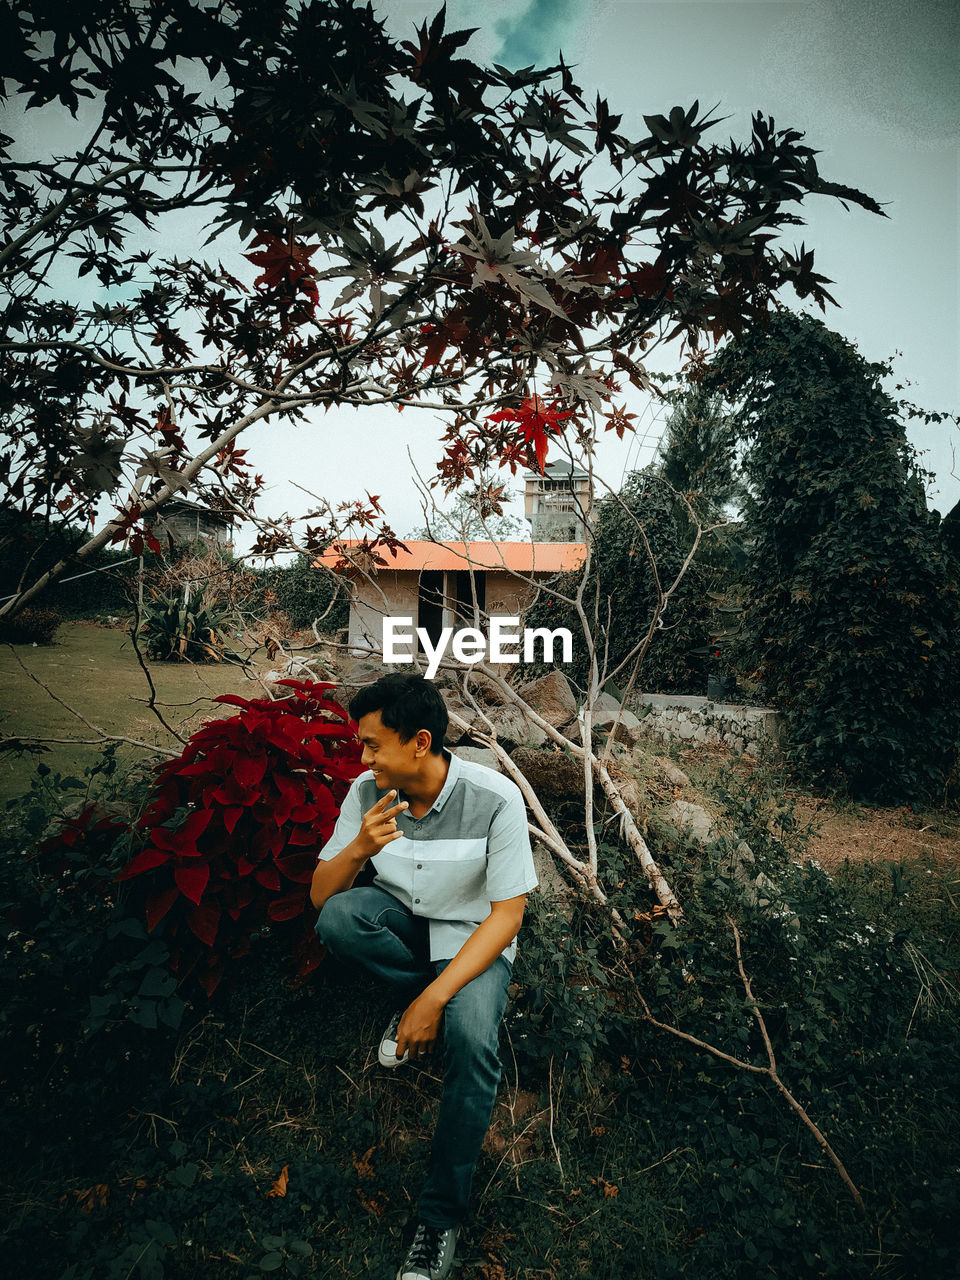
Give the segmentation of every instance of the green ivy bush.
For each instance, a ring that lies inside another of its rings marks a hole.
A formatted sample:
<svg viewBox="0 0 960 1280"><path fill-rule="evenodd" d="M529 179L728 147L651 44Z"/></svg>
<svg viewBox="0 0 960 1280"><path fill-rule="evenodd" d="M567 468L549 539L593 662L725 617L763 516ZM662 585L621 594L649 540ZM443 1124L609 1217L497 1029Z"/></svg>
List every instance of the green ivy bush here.
<svg viewBox="0 0 960 1280"><path fill-rule="evenodd" d="M795 760L805 777L830 786L846 786L855 798L890 804L942 799L960 747L960 601L955 568L945 548L937 515L927 510L922 479L900 421L900 407L882 388L887 366L865 362L852 345L811 317L780 313L763 329L737 338L716 360L708 380L736 405L735 429L745 444L742 462L750 493L744 511L750 554L743 662L758 669L767 700L785 713Z"/></svg>
<svg viewBox="0 0 960 1280"><path fill-rule="evenodd" d="M624 850L601 843L604 884L630 931L625 944L617 944L604 909L589 904L533 901L514 971L516 989L508 1023L510 1045L523 1070L563 1091L565 1116L555 1137L563 1157L564 1185L549 1157L521 1183L521 1196L564 1205L563 1186L575 1189L568 1211L597 1211L591 1256L595 1274L615 1274L626 1222L652 1224L630 1236L643 1258L642 1275L738 1277L764 1271L785 1280L813 1275L867 1278L882 1261L892 1276L948 1278L953 1262L951 1215L960 1182L954 1157L954 1121L960 1090L952 1064L960 1047L956 972L960 951L957 927L937 927L909 892L866 893L860 879L833 878L803 858L805 835L784 797L757 795L732 778L716 794L724 834L704 850L650 831L655 850L685 908L678 928L650 906L645 880ZM643 1000L658 1019L749 1063L767 1065L765 1047L739 978L730 916L742 936L744 963L774 1047L781 1077L834 1146L883 1231L881 1246L813 1139L768 1080L741 1070L649 1024L644 1017ZM732 869L732 854L745 839L773 886L755 900ZM561 1245L558 1223L536 1225L536 1251L545 1258Z"/></svg>
<svg viewBox="0 0 960 1280"><path fill-rule="evenodd" d="M54 610L68 618L89 618L105 614L128 615L135 588L136 562L131 563L131 551L103 549L66 572L65 578L85 574L72 581L60 582L46 589L34 607ZM63 558L68 559L87 535L61 522L29 518L9 507L1 507L0 512L0 600L17 592L26 571L30 582ZM146 560L153 561L152 553L146 553Z"/></svg>
<svg viewBox="0 0 960 1280"><path fill-rule="evenodd" d="M186 1007L169 970L169 950L162 940L150 938L132 895L121 892L115 879L130 856L132 832L127 814L140 805L148 785L142 774L116 786L116 753L112 749L82 778L60 775L41 763L29 793L7 802L0 862L0 1037L3 1091L9 1105L29 1105L30 1123L14 1145L38 1143L64 1123L81 1130L87 1121L94 1126L105 1092L123 1096L136 1085L139 1071L171 1040Z"/></svg>

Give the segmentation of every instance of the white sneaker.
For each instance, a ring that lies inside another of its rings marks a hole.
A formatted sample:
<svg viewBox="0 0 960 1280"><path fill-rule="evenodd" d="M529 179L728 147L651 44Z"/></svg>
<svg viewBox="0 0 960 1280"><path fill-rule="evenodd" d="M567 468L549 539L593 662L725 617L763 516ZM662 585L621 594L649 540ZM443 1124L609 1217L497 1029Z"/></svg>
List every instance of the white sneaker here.
<svg viewBox="0 0 960 1280"><path fill-rule="evenodd" d="M397 1273L396 1280L445 1280L452 1270L459 1228L439 1228L418 1222L413 1242L405 1260Z"/></svg>
<svg viewBox="0 0 960 1280"><path fill-rule="evenodd" d="M397 1039L398 1027L404 1010L398 1010L393 1014L388 1025L381 1038L378 1053L378 1060L381 1065L388 1068L394 1068L405 1063L409 1057L409 1051L405 1051L401 1057L397 1055L398 1043Z"/></svg>

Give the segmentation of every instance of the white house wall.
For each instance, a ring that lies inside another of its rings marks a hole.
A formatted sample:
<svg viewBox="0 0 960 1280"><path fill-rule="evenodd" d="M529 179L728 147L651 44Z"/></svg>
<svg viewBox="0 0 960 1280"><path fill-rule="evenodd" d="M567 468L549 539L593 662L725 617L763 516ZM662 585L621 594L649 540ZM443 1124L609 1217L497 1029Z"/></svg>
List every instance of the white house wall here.
<svg viewBox="0 0 960 1280"><path fill-rule="evenodd" d="M351 651L359 655L380 650L382 638L382 620L384 616L412 618L417 626L419 599L419 571L392 571L388 569L378 572L375 585L364 579L354 584L349 616L348 634ZM519 616L533 597L535 589L504 571L481 571L486 573L486 613L498 616ZM445 575L444 595L449 604L443 611L443 625L452 627L470 625L456 620L452 605L456 599L456 573L451 571Z"/></svg>

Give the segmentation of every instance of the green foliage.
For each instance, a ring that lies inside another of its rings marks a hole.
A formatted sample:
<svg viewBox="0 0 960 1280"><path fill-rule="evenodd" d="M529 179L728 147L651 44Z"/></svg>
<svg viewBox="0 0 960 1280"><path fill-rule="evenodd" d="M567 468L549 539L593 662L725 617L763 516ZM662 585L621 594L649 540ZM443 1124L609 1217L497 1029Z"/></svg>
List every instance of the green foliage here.
<svg viewBox="0 0 960 1280"><path fill-rule="evenodd" d="M40 763L30 792L7 803L0 873L0 916L5 924L0 952L0 1027L5 1087L14 1102L36 1095L31 1127L32 1142L67 1122L82 1126L99 1104L90 1089L91 1076L98 1079L98 1088L122 1091L134 1085L143 1063L178 1026L185 1007L169 971L167 946L150 938L131 898L118 890L114 878L129 857L131 828L119 810L135 811L147 789L144 778L137 776L116 787L116 754L111 750L81 778L59 775Z"/></svg>
<svg viewBox="0 0 960 1280"><path fill-rule="evenodd" d="M602 910L566 903L535 907L514 971L518 988L509 1026L511 1049L540 1079L549 1061L558 1107L564 1183L547 1157L520 1182L525 1200L547 1197L557 1210L546 1225L524 1216L530 1245L542 1258L579 1247L573 1224L592 1211L598 1217L587 1248L594 1274L617 1274L626 1223L648 1223L628 1235L645 1275L738 1277L765 1270L780 1277L868 1277L882 1263L896 1277L950 1277L953 1259L949 1208L958 1191L952 1116L960 1098L951 1062L960 1047L960 995L954 975L960 953L955 911L936 919L923 904L938 895L929 881L924 892L880 891L867 877L833 878L802 858L805 836L787 800L730 778L716 789L722 836L702 851L656 829L648 833L685 910L678 928L650 908L643 878L619 848L601 847L605 886L629 928L626 946L617 945ZM879 1246L826 1160L771 1083L651 1026L644 1018L643 1000L655 1018L752 1065L767 1065L766 1049L739 976L729 917L736 921L743 940L744 964L774 1047L781 1077L835 1147L884 1232ZM755 854L749 878L765 873L758 895L736 869L734 854L744 840Z"/></svg>
<svg viewBox="0 0 960 1280"><path fill-rule="evenodd" d="M279 608L286 614L296 629L307 629L315 622L322 633L331 634L348 625L349 611L349 598L346 579L335 577L324 569L314 567L313 557L300 553L290 566L262 570L256 575L266 604Z"/></svg>
<svg viewBox="0 0 960 1280"><path fill-rule="evenodd" d="M0 506L0 603L19 589L24 578L35 579L62 560L69 562L73 554L85 539L86 530L78 530L63 522L31 518L12 506ZM38 599L36 607L55 610L68 618L89 617L105 614L126 615L129 611L132 585L136 568L129 551L103 549L73 567L63 570L66 579L82 572L85 576L69 581L58 582L47 588Z"/></svg>
<svg viewBox="0 0 960 1280"><path fill-rule="evenodd" d="M718 519L729 505L739 503L743 496L742 487L735 473L733 441L722 397L695 384L669 395L672 406L658 450L659 472L677 494L687 497L702 518Z"/></svg>
<svg viewBox="0 0 960 1280"><path fill-rule="evenodd" d="M608 496L597 502L593 541L593 560L584 595L584 608L595 639L602 684L609 678L625 685L650 628L659 602L658 588L668 590L684 563L689 543L688 514L654 469L630 473L617 497ZM640 679L643 688L682 693L703 693L706 680L706 656L711 627L711 605L706 591L718 582L719 569L706 569L695 558L661 616L662 626L654 630L652 642L643 662ZM561 598L574 596L581 573L565 573L543 588L525 615L525 627L569 627L574 639L574 663L564 671L581 689L586 687L589 673L587 644L575 609ZM528 675L540 674L547 669L543 665L527 667Z"/></svg>
<svg viewBox="0 0 960 1280"><path fill-rule="evenodd" d="M606 887L629 927L626 947L617 946L604 913L596 907L534 899L520 942L503 1056L507 1072L495 1121L500 1143L482 1155L476 1182L477 1218L468 1224L459 1253L464 1280L500 1274L731 1280L764 1273L785 1280L952 1279L956 1267L951 1218L956 1201L955 1116L960 1100L955 1069L960 1037L951 993L921 1001L915 954L950 981L960 939L948 897L914 868L899 876L831 878L802 858L805 837L786 798L730 778L716 789L724 838L702 853L649 833L685 905L678 931L652 912L645 880L631 857L609 843L602 848ZM152 1034L153 1055L138 1052L135 1040L98 1036L98 1052L79 1064L69 1044L4 1091L4 1141L19 1159L7 1162L4 1256L21 1273L79 1280L208 1276L212 1280L276 1273L349 1279L394 1274L411 1208L411 1181L422 1176L440 1089L439 1071L387 1074L369 1066L387 1000L344 967L323 965L309 985L291 985L280 940L271 938L238 987L185 1026L176 1048ZM723 1063L643 1022L641 995L658 1018L757 1064L767 1059L738 976L727 912L743 935L745 964L772 1037L783 1079L823 1128L865 1196L876 1229L865 1225L814 1141L768 1082ZM743 838L777 886L767 905L748 903L727 859ZM5 1062L18 1061L25 1029L0 1023ZM103 920L91 911L89 932L100 931ZM75 933L89 928L78 911Z"/></svg>
<svg viewBox="0 0 960 1280"><path fill-rule="evenodd" d="M230 617L219 604L207 604L198 596L185 603L181 596L168 596L157 593L152 601L146 602L139 634L145 639L148 657L156 661L188 661L196 663L219 662L230 655L226 649L226 634Z"/></svg>
<svg viewBox="0 0 960 1280"><path fill-rule="evenodd" d="M805 776L831 784L844 783L855 797L894 804L942 794L960 741L960 684L957 659L960 613L956 578L940 538L937 519L926 510L921 480L898 417L898 406L881 387L885 367L867 363L848 342L811 317L780 313L768 325L733 342L718 358L708 381L737 405L735 427L746 446L742 464L751 492L744 512L750 545L744 662L759 667L766 698L785 712L796 761Z"/></svg>

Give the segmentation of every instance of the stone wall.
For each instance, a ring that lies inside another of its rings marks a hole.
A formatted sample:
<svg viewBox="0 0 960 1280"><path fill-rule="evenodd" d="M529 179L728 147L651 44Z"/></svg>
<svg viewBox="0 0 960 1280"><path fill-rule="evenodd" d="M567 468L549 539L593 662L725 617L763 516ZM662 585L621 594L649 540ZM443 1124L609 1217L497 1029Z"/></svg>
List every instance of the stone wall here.
<svg viewBox="0 0 960 1280"><path fill-rule="evenodd" d="M717 703L705 697L643 693L637 697L635 709L640 719L640 729L647 736L661 742L680 740L695 744L724 745L736 752L757 756L762 753L775 756L780 753L783 730L782 716L774 710L737 704Z"/></svg>

